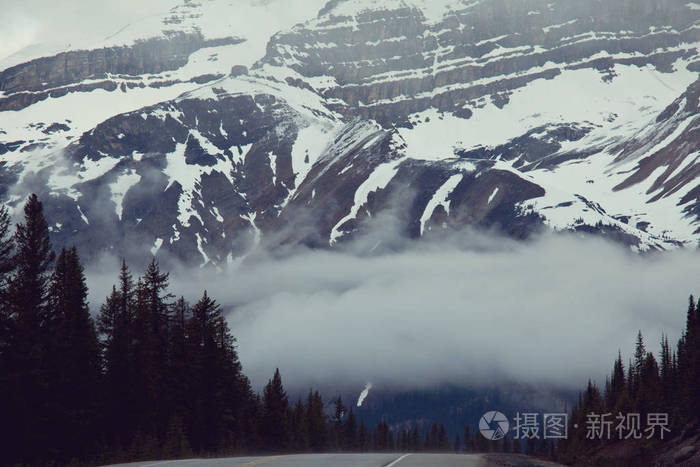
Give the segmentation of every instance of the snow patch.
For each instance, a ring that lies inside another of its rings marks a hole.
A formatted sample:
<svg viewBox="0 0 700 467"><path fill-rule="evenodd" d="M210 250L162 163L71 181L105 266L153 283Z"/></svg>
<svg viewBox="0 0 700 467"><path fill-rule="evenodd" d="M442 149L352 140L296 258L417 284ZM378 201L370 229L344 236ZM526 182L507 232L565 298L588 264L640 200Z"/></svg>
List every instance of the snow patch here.
<svg viewBox="0 0 700 467"><path fill-rule="evenodd" d="M269 153L268 156L270 168L272 172L272 185L274 186L276 185L277 173L277 156L272 153Z"/></svg>
<svg viewBox="0 0 700 467"><path fill-rule="evenodd" d="M209 166L190 165L186 163L185 156L186 144L178 143L174 151L166 155L167 165L163 171L169 180L166 190L175 183L179 183L182 189L178 204L179 213L178 218L182 226L189 227L191 217L197 218L203 226L205 224L194 206L194 200L200 198L200 184L202 175L214 172L222 173L233 186L232 166L228 159L217 158L216 165ZM190 130L190 137L196 137L201 145L210 155L221 153L212 143L195 130Z"/></svg>
<svg viewBox="0 0 700 467"><path fill-rule="evenodd" d="M332 127L318 124L312 124L299 130L297 138L294 143L292 149L292 168L295 174L295 184L297 188L305 179L312 166L321 156L328 145L329 141L333 134Z"/></svg>
<svg viewBox="0 0 700 467"><path fill-rule="evenodd" d="M132 171L127 171L119 176L115 182L110 184L109 187L112 193L111 198L116 207L116 214L120 221L122 220L123 212L123 199L130 188L138 183L141 179L140 175Z"/></svg>
<svg viewBox="0 0 700 467"><path fill-rule="evenodd" d="M157 238L154 243L154 245L150 250L152 255L154 256L157 254L163 243L163 239L161 238Z"/></svg>
<svg viewBox="0 0 700 467"><path fill-rule="evenodd" d="M491 194L488 199L487 204L490 204L497 194L499 190L499 187L495 187L495 188Z"/></svg>
<svg viewBox="0 0 700 467"><path fill-rule="evenodd" d="M224 218L223 217L216 206L213 206L211 209L211 213L215 216L218 222L222 223L224 222Z"/></svg>
<svg viewBox="0 0 700 467"><path fill-rule="evenodd" d="M437 206L442 205L449 215L450 201L447 199L452 192L463 178L465 176L461 173L452 175L435 193L426 206L420 220L420 233L423 235L426 222L429 220Z"/></svg>
<svg viewBox="0 0 700 467"><path fill-rule="evenodd" d="M244 163L244 159L250 150L253 145L252 143L245 145L236 147L232 149L233 159L234 164L238 165Z"/></svg>
<svg viewBox="0 0 700 467"><path fill-rule="evenodd" d="M361 407L364 401L368 395L373 386L371 382L368 382L363 389L360 394L357 401L357 407Z"/></svg>
<svg viewBox="0 0 700 467"><path fill-rule="evenodd" d="M593 69L565 70L552 79L536 79L524 87L514 90L506 107L502 110L491 103L482 108L472 109L474 113L470 119L464 119L432 108L411 117L415 120L413 129L399 128L398 132L406 143L406 155L412 158L427 160L440 160L453 157L456 149L468 149L480 146L498 146L535 128L549 124L567 124L573 122L585 122L594 128L588 137L566 146L564 150L587 149L594 138L603 141L633 134L643 128L697 78L697 74L681 68L673 74L661 73L651 66L639 67L628 65L616 65L614 69L617 76L610 82L603 81L599 72ZM617 115L611 122L611 114Z"/></svg>
<svg viewBox="0 0 700 467"><path fill-rule="evenodd" d="M87 224L89 225L90 224L88 219L84 213L79 205L76 205L77 208L82 220Z"/></svg>
<svg viewBox="0 0 700 467"><path fill-rule="evenodd" d="M203 258L203 262L201 266L199 267L204 267L210 261L208 256L204 250L203 245L204 241L201 236L200 232L196 232L195 234L197 242L197 247L199 252Z"/></svg>
<svg viewBox="0 0 700 467"><path fill-rule="evenodd" d="M367 202L369 193L381 190L386 187L396 174L403 159L400 159L382 164L375 168L368 178L359 186L355 193L353 206L351 207L350 212L337 223L331 231L330 240L332 246L343 234L339 229L346 221L355 218L361 207Z"/></svg>

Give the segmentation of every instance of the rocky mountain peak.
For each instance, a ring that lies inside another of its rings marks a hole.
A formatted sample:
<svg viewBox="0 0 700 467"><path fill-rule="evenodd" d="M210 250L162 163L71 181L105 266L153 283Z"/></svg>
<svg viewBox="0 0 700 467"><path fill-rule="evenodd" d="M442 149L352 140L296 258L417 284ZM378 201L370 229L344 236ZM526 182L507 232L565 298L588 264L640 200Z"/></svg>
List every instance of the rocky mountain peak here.
<svg viewBox="0 0 700 467"><path fill-rule="evenodd" d="M45 201L56 244L79 243L89 256L128 251L138 258L153 254L203 265L238 261L259 244L301 244L331 249L370 230L376 219L390 215L399 232L410 239L471 226L497 229L518 239L545 229L601 234L640 250L674 248L697 243L699 194L697 184L700 5L685 1L460 0L322 1L305 3L286 24L279 20L288 3L206 0L178 4L156 23L151 38L92 50L71 50L17 64L0 71L0 146L2 193L7 203L18 206L27 190L38 192ZM270 27L261 32L235 18L240 11L271 18Z"/></svg>

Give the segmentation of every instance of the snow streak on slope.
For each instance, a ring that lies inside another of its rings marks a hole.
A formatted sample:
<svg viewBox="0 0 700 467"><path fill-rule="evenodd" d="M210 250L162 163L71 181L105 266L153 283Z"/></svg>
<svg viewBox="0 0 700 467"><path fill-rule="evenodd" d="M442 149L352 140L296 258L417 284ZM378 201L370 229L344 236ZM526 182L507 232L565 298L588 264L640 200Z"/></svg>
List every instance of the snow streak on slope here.
<svg viewBox="0 0 700 467"><path fill-rule="evenodd" d="M320 158L328 144L330 139L330 133L334 127L330 125L324 125L312 124L307 127L300 130L292 150L292 164L293 170L296 175L295 184L297 188L305 179L315 162Z"/></svg>
<svg viewBox="0 0 700 467"><path fill-rule="evenodd" d="M270 80L263 76L247 76L235 78L230 77L221 79L211 86L204 86L182 95L180 99L198 99L202 100L215 99L226 96L269 94L273 95L286 103L306 119L312 122L319 120L324 124L338 120L339 115L331 111L325 106L322 98L312 91L289 85L287 83Z"/></svg>
<svg viewBox="0 0 700 467"><path fill-rule="evenodd" d="M449 214L449 209L450 203L447 199L452 192L465 175L462 174L455 174L450 177L435 193L428 203L420 220L420 232L422 236L425 228L425 223L429 220L436 208L441 205L445 208L446 213Z"/></svg>
<svg viewBox="0 0 700 467"><path fill-rule="evenodd" d="M241 48L246 54L238 56L237 64L250 66L264 55L268 40L274 33L290 28L294 25L314 17L325 4L327 0L271 0L267 1L253 0L203 0L193 8L184 3L172 14L181 16L181 23L178 28L183 30L199 31L207 38L216 38L232 36L246 39L245 46ZM193 14L189 13L188 9L194 9Z"/></svg>
<svg viewBox="0 0 700 467"><path fill-rule="evenodd" d="M694 232L699 225L695 218L685 218L677 201L696 186L691 184L671 197L663 198L653 202L648 202L653 195L647 192L655 180L666 168L661 168L645 180L622 191L612 190L635 166L637 161L626 161L622 163L614 163L614 155L604 152L581 161L574 161L563 164L555 171L539 170L527 172L526 176L546 188L546 196L529 202L534 210L546 217L548 224L557 229L571 228L579 224L594 225L598 222L614 225L626 232L639 235L641 230L648 233L646 240L649 244L669 248L669 244L661 245L661 239L675 240L692 245L697 241Z"/></svg>
<svg viewBox="0 0 700 467"><path fill-rule="evenodd" d="M59 152L42 159L36 158L30 159L26 164L23 176L29 176L38 171L45 168L53 167L47 183L48 187L56 193L60 193L70 197L77 202L80 194L74 187L77 184L87 182L95 179L109 172L115 168L120 161L115 158L102 158L98 160L86 160L81 164L72 164L62 158L62 154ZM19 183L26 181L20 177Z"/></svg>
<svg viewBox="0 0 700 467"><path fill-rule="evenodd" d="M557 142L561 149L549 157L576 160L539 168L539 160L516 168L512 162L499 162L493 167L512 172L543 187L546 192L545 197L529 201L522 206L527 211L532 210L545 217L547 224L559 231L583 226L608 225L631 236L642 237L645 244L637 247L644 250L650 246L668 248L676 241L693 242L697 221L684 218L677 201L696 186L691 184L668 198L648 203L654 194L647 191L664 168L650 176L644 182L621 191L612 191L635 167L637 158L655 152L646 148L631 160L614 163L617 152L614 148L635 133L653 126L656 117L697 78L697 74L686 69L685 62L679 61L673 74L660 73L652 67L615 65L613 81L604 81L599 73L594 69L566 70L552 79L539 79L513 92L507 105L502 110L490 103L474 111L474 115L467 120L431 109L411 116L412 129L402 128L398 130L406 145L405 153L409 158L433 161L448 160L463 151L482 147L495 148L538 128L547 128L553 125L585 125L587 133L581 137ZM663 148L686 129L694 119L690 117L654 147ZM438 203L433 197L421 218L421 231ZM582 160L579 154L599 153ZM490 192L488 205L498 192ZM534 138L544 135L533 133Z"/></svg>
<svg viewBox="0 0 700 467"><path fill-rule="evenodd" d="M0 112L0 128L15 139L41 144L33 150L43 154L62 148L99 124L114 115L131 111L177 97L181 93L188 89L192 88L192 84L182 83L168 87L154 88L135 88L124 93L119 91L111 92L100 88L87 93L71 93L59 98L49 98L19 111L8 111ZM15 151L0 156L0 160L8 160L10 164L27 159L26 152ZM43 131L53 123L65 125L66 129L48 135Z"/></svg>
<svg viewBox="0 0 700 467"><path fill-rule="evenodd" d="M381 2L377 2L372 0L346 0L333 10L333 14L353 16L359 12L382 9L390 10L395 10L403 8L416 8L420 10L429 24L440 22L448 12L455 10L463 10L471 5L479 3L479 0L385 0Z"/></svg>
<svg viewBox="0 0 700 467"><path fill-rule="evenodd" d="M314 228L323 233L323 246L360 231L355 223L389 209L408 208L408 233L415 237L435 228L458 228L466 224L523 228L516 236L542 221L556 229L596 228L601 223L631 237L639 249L692 241L694 225L677 204L690 187L670 193L668 199L651 203L650 181L619 189L640 161L681 134L692 143L695 110L661 124L655 120L697 77L697 50L695 9L665 5L658 20L642 17L608 24L614 32L572 0L549 5L529 0L539 13L526 18L521 0L493 3L476 0L334 0L326 5L326 0L157 0L169 4L163 12L148 12L90 46L128 45L146 37L194 37L194 51L151 74L91 77L62 88L33 91L49 84L19 78L7 86L11 95L0 95L6 108L27 107L0 113L0 160L10 180L20 173L20 183L47 175L50 195L85 201L87 179L108 185L120 227L133 228L147 246L213 263L244 255L250 245L294 216L295 208L324 213ZM692 180L695 146L664 166ZM388 202L405 182L417 198L398 207ZM155 198L154 209L168 208L164 218L134 214ZM168 189L141 190L152 169ZM512 15L518 9L519 21L499 21L498 15ZM63 149L76 156L65 162L56 151ZM95 211L83 207L97 229ZM202 43L199 39L245 38Z"/></svg>
<svg viewBox="0 0 700 467"><path fill-rule="evenodd" d="M354 202L348 214L338 222L331 232L330 243L332 246L343 234L339 229L345 222L356 217L361 207L367 202L369 194L385 187L394 177L402 160L400 159L385 163L377 167L372 173L358 188L355 193Z"/></svg>
<svg viewBox="0 0 700 467"><path fill-rule="evenodd" d="M127 171L119 176L113 184L110 184L110 189L112 193L112 200L115 204L117 217L121 220L123 215L123 209L122 205L124 197L130 188L135 185L141 180L141 176L131 171Z"/></svg>
<svg viewBox="0 0 700 467"><path fill-rule="evenodd" d="M368 382L363 390L360 394L357 401L357 407L361 407L364 401L368 395L370 390L372 389L372 383Z"/></svg>
<svg viewBox="0 0 700 467"><path fill-rule="evenodd" d="M115 85L116 90L96 89L90 92L70 92L60 97L50 97L18 111L0 111L0 129L15 140L23 142L22 152L36 152L36 157L44 157L49 153L65 146L110 117L172 99L184 93L202 87L198 80L202 77L227 75L233 65L251 66L264 55L267 42L272 35L301 21L314 17L326 0L275 0L264 2L253 0L203 0L197 4L179 0L159 0L158 4L146 9L132 7L131 14L136 16L140 11L146 17L138 17L124 25L111 23L123 19L121 15L106 15L112 10L95 11L93 20L101 26L95 28L100 34L113 29L119 31L103 40L89 34L79 41L70 35L81 29L71 22L80 19L80 15L65 19L68 24L67 36L52 32L43 34L41 38L53 41L47 47L34 47L30 49L40 55L21 54L0 63L0 69L38 57L69 50L92 49L121 45L132 45L140 40L156 36L165 38L174 32L201 33L206 40L236 36L246 40L240 43L200 49L190 55L187 63L179 69L135 77L107 75L107 79ZM0 160L8 160L10 165L27 160L27 154L19 154L19 150L0 156ZM284 86L286 96L300 96L302 90ZM46 129L54 123L61 124L61 130L47 133ZM81 80L80 85L97 84L101 79ZM327 112L324 106L316 104L315 111ZM305 96L297 100L318 101ZM248 91L244 86L240 92Z"/></svg>
<svg viewBox="0 0 700 467"><path fill-rule="evenodd" d="M643 67L616 65L614 69L617 76L610 82L603 81L601 73L593 69L567 70L552 79L538 79L523 88L514 91L508 104L502 109L491 103L474 111L474 116L467 120L448 114L442 114L433 109L413 115L411 120L415 125L413 129L400 128L399 132L407 144L409 157L427 160L437 160L453 156L455 149L467 149L479 146L496 146L543 125L560 123L585 122L596 128L586 140L575 144L581 149L592 143L596 145L608 144L618 138L630 135L642 128L697 79L697 73L688 71L680 61L677 65L678 71L671 75L658 72L652 67Z"/></svg>
<svg viewBox="0 0 700 467"><path fill-rule="evenodd" d="M200 182L203 175L218 172L226 176L233 186L233 180L231 176L231 163L223 158L217 158L216 164L212 166L190 165L186 163L185 154L186 145L178 144L174 152L167 154L167 166L163 172L169 179L168 187L175 183L179 184L182 190L178 204L179 213L178 220L182 226L189 227L193 217L197 219L203 227L205 224L194 205L196 203L201 204ZM216 149L209 154L216 154L220 152L205 138L193 131L190 135L194 135L202 146L207 150Z"/></svg>

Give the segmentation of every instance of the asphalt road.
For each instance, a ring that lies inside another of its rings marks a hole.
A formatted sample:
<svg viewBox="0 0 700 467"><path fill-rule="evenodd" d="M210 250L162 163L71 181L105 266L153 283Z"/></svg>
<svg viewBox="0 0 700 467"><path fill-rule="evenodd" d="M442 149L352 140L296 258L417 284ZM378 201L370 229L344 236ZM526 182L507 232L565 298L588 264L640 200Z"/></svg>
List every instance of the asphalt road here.
<svg viewBox="0 0 700 467"><path fill-rule="evenodd" d="M251 467L255 466L268 467L484 467L488 464L479 455L423 454L307 454L303 455L290 455L255 457L244 457L213 459L199 459L168 461L156 461L126 464L120 464L120 466L137 467Z"/></svg>
<svg viewBox="0 0 700 467"><path fill-rule="evenodd" d="M411 454L398 458L391 467L456 467L485 467L488 465L481 456L477 455L443 454Z"/></svg>

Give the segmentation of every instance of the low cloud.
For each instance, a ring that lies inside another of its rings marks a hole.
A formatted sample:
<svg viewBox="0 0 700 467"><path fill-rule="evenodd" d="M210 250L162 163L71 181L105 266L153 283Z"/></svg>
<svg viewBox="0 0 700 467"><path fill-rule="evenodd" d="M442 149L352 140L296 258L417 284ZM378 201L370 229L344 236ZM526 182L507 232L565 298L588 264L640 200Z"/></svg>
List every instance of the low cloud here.
<svg viewBox="0 0 700 467"><path fill-rule="evenodd" d="M115 33L121 28L154 15L166 13L169 9L178 4L178 0L155 0L147 2L135 0L121 0L117 2L98 2L83 0L72 0L68 2L58 2L46 0L27 0L20 2L8 2L0 10L0 23L4 25L0 30L0 61L25 48L36 44L53 45L61 49L72 43L94 42L98 47L100 41L109 35Z"/></svg>
<svg viewBox="0 0 700 467"><path fill-rule="evenodd" d="M283 257L256 254L231 271L176 269L171 274L172 290L194 301L205 287L225 308L231 328L238 339L239 353L246 372L259 388L279 366L289 388L300 390L312 386L334 390L359 389L370 380L377 389L419 389L440 384L478 386L509 382L578 390L590 377L602 382L619 350L630 357L637 330L643 330L649 350L657 352L662 331L677 339L683 324L688 294L697 290L698 255L691 250L640 256L600 239L550 234L522 243L476 233L464 233L449 240L415 243L397 251L368 256L350 248L343 252L300 250ZM114 279L116 261L107 261L98 269L111 272L89 276L103 294Z"/></svg>

